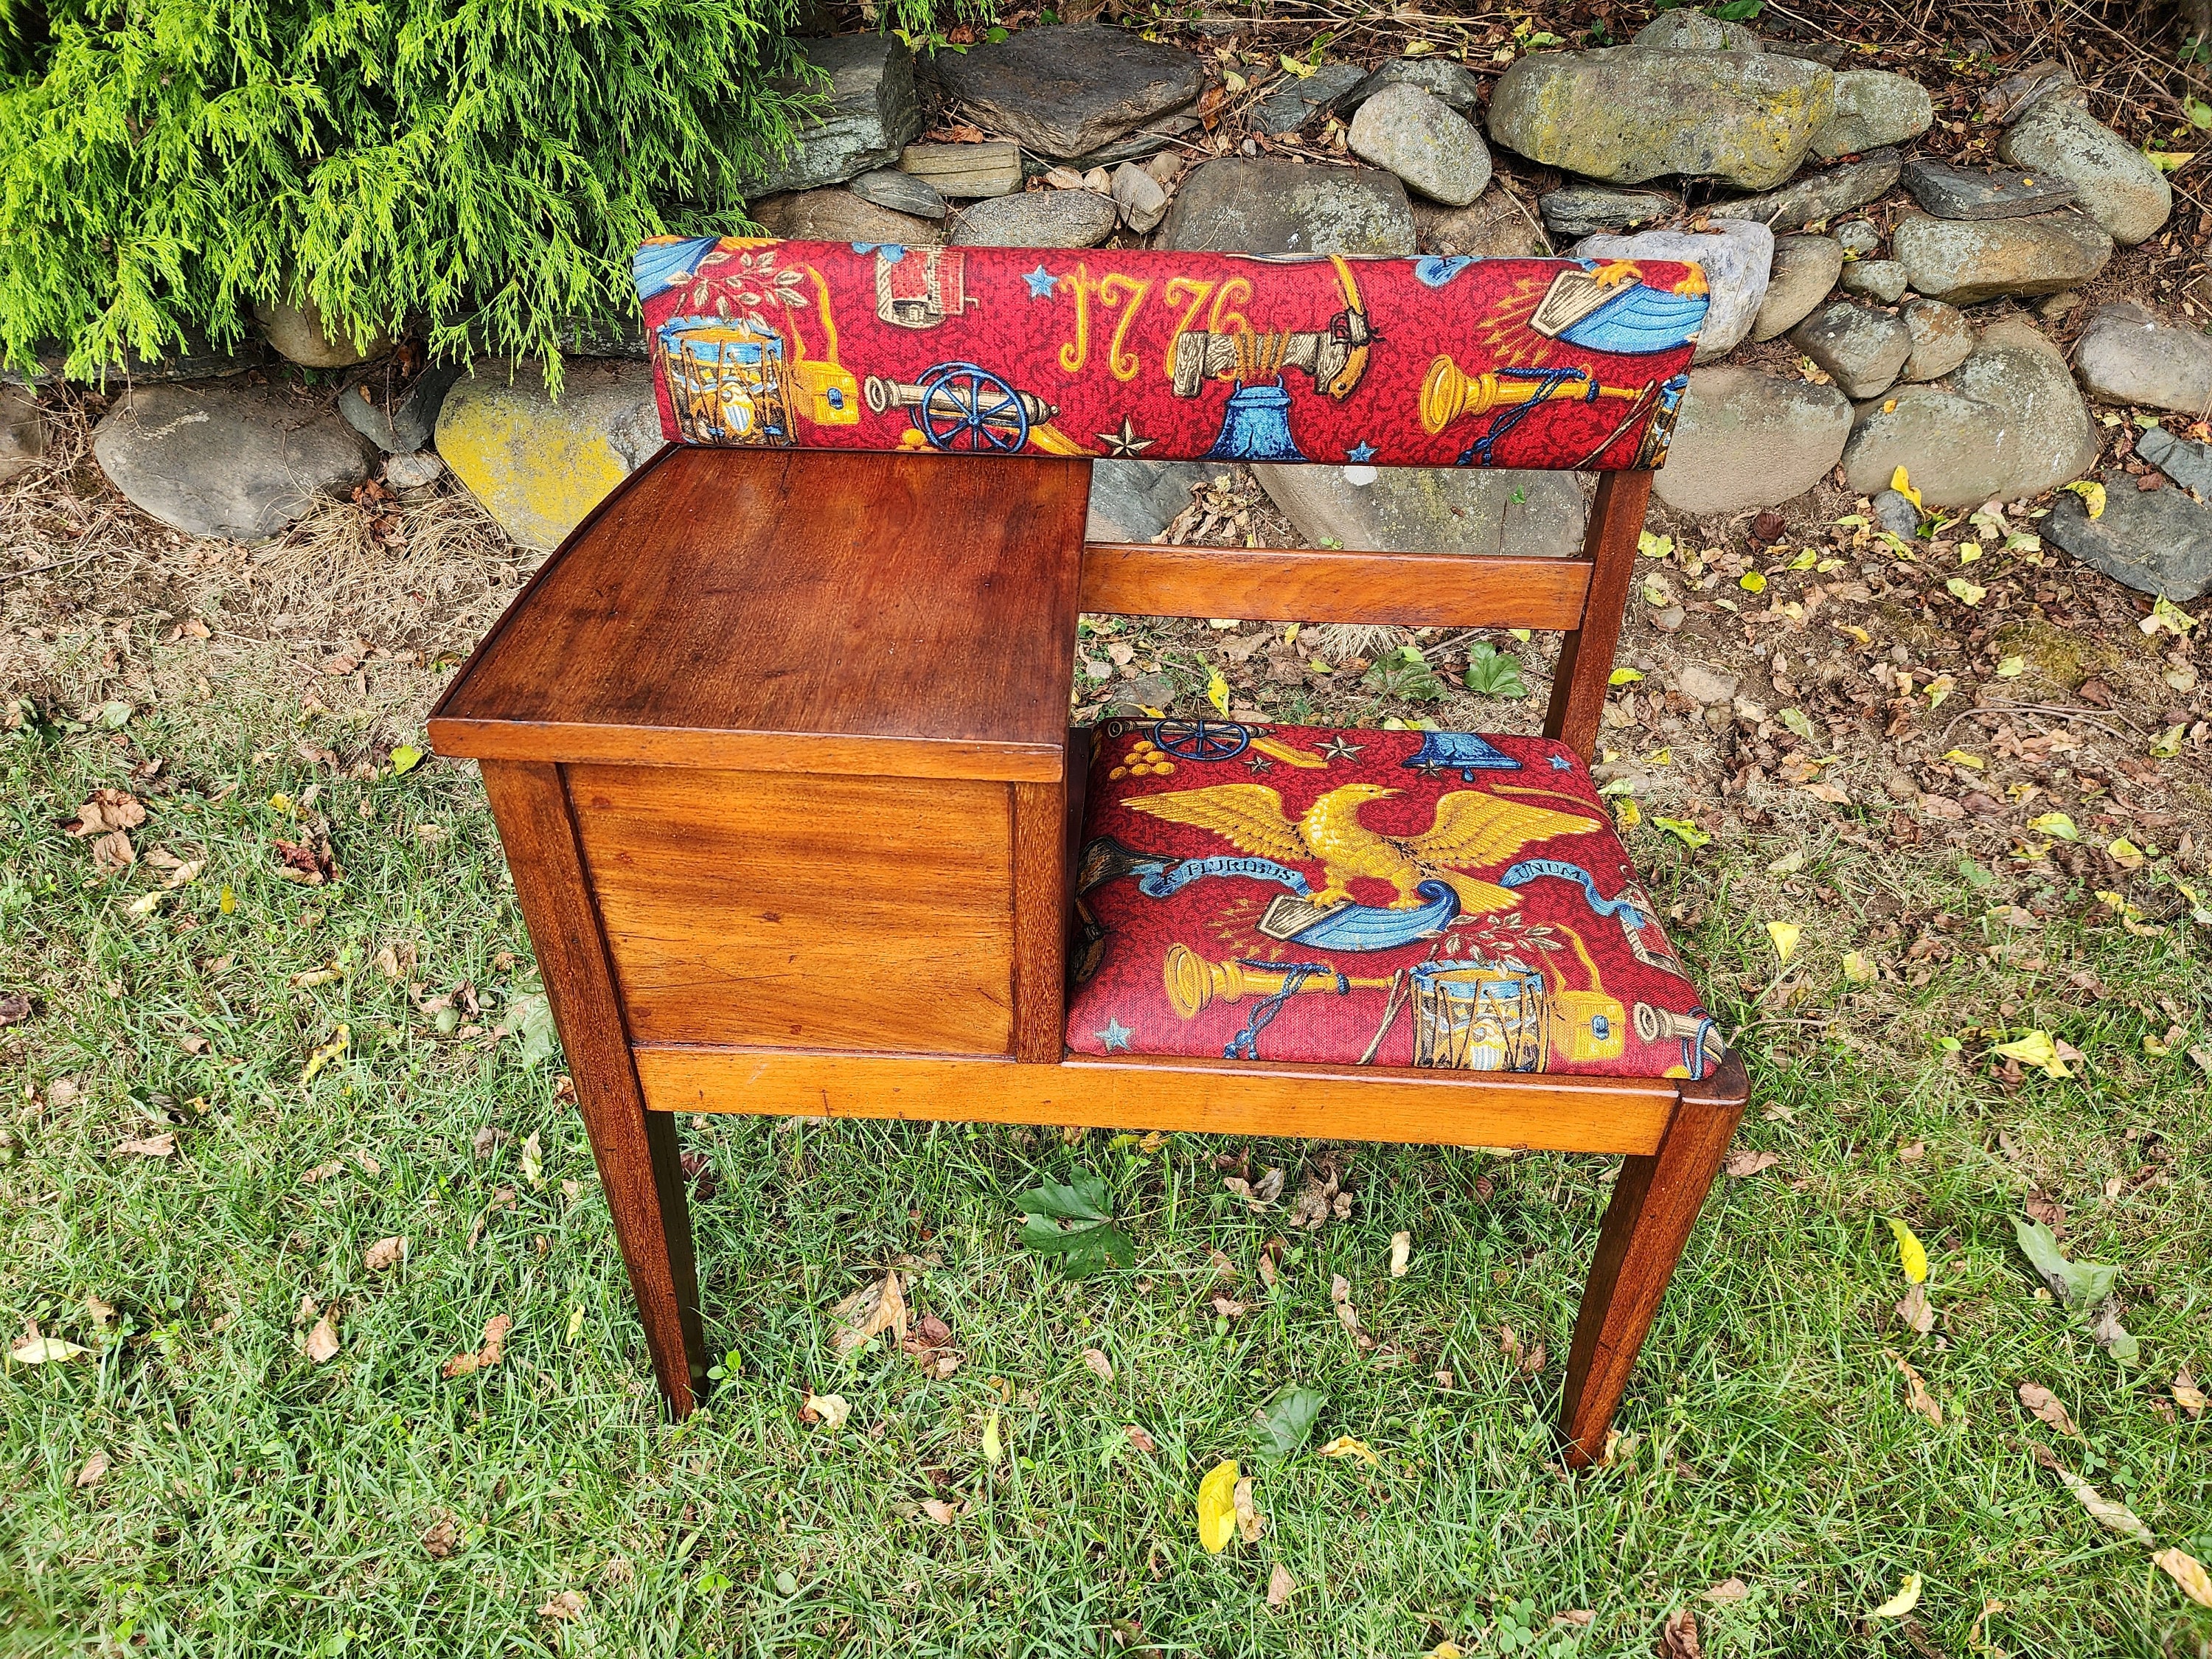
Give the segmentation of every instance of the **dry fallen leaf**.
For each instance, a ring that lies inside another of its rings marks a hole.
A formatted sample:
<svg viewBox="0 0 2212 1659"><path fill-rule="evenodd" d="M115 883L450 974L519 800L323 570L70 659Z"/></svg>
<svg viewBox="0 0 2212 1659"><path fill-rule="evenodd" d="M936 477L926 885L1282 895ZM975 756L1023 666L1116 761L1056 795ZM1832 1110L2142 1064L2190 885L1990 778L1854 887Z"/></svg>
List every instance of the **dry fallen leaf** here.
<svg viewBox="0 0 2212 1659"><path fill-rule="evenodd" d="M14 1364L37 1364L64 1362L81 1357L89 1352L86 1348L62 1339L32 1334L27 1336L10 1349L9 1356Z"/></svg>
<svg viewBox="0 0 2212 1659"><path fill-rule="evenodd" d="M91 1455L81 1468L75 1479L75 1486L80 1490L95 1485L105 1474L109 1468L109 1459L106 1452L96 1452Z"/></svg>
<svg viewBox="0 0 2212 1659"><path fill-rule="evenodd" d="M1267 1517L1256 1510L1254 1499L1254 1479L1247 1477L1237 1480L1233 1487L1232 1500L1238 1534L1246 1543L1256 1543L1267 1529Z"/></svg>
<svg viewBox="0 0 2212 1659"><path fill-rule="evenodd" d="M1741 1577L1732 1577L1716 1584L1702 1594L1701 1599L1717 1604L1727 1604L1747 1600L1752 1592L1747 1583Z"/></svg>
<svg viewBox="0 0 2212 1659"><path fill-rule="evenodd" d="M2023 1382L2019 1386L2018 1392L2021 1401L2035 1417L2063 1435L2080 1438L2080 1433L2063 1405L2051 1390L2037 1383Z"/></svg>
<svg viewBox="0 0 2212 1659"><path fill-rule="evenodd" d="M306 1338L305 1352L313 1362L319 1364L335 1358L341 1350L332 1313L326 1310L318 1320Z"/></svg>
<svg viewBox="0 0 2212 1659"><path fill-rule="evenodd" d="M579 1593L572 1590L564 1590L553 1596L538 1610L541 1617L563 1622L583 1617L587 1611L587 1603Z"/></svg>
<svg viewBox="0 0 2212 1659"><path fill-rule="evenodd" d="M2212 1578L2208 1578L2206 1569L2197 1559L2178 1548L2169 1548L2154 1553L2153 1561L2171 1577L2190 1599L2201 1606L2212 1607Z"/></svg>
<svg viewBox="0 0 2212 1659"><path fill-rule="evenodd" d="M442 1560L449 1558L459 1548L459 1534L458 1525L451 1515L441 1512L436 1522L422 1535L421 1541L427 1553L434 1560Z"/></svg>
<svg viewBox="0 0 2212 1659"><path fill-rule="evenodd" d="M927 1518L937 1524L949 1526L956 1521L960 1511L958 1505L937 1499L929 1499L922 1502L921 1510Z"/></svg>
<svg viewBox="0 0 2212 1659"><path fill-rule="evenodd" d="M887 1272L880 1281L864 1286L840 1301L831 1311L833 1319L841 1322L832 1338L832 1346L839 1353L850 1354L859 1351L887 1328L902 1341L907 1334L908 1314L896 1271Z"/></svg>
<svg viewBox="0 0 2212 1659"><path fill-rule="evenodd" d="M1364 1442L1349 1436L1339 1436L1320 1448L1320 1455L1332 1458L1358 1456L1371 1465L1379 1466L1379 1458Z"/></svg>
<svg viewBox="0 0 2212 1659"><path fill-rule="evenodd" d="M1743 1178L1756 1175L1779 1164L1784 1161L1780 1154L1771 1151L1754 1151L1745 1147L1730 1154L1724 1165L1725 1172L1732 1177Z"/></svg>
<svg viewBox="0 0 2212 1659"><path fill-rule="evenodd" d="M403 1235L380 1239L371 1244L365 1253L365 1267L371 1272L386 1271L403 1259L408 1251L408 1240Z"/></svg>
<svg viewBox="0 0 2212 1659"><path fill-rule="evenodd" d="M2148 1528L2123 1503L2105 1497L2094 1485L2053 1461L2049 1466L2093 1518L2112 1531L2149 1547L2155 1540Z"/></svg>
<svg viewBox="0 0 2212 1659"><path fill-rule="evenodd" d="M821 1423L834 1431L842 1427L849 1416L850 1405L839 1395L817 1395L810 1392L805 1397L801 1410L802 1419L810 1423Z"/></svg>
<svg viewBox="0 0 2212 1659"><path fill-rule="evenodd" d="M441 1368L441 1376L448 1379L475 1374L480 1370L501 1363L504 1351L504 1343L513 1326L513 1318L502 1313L495 1316L487 1322L483 1335L482 1346L477 1351L462 1352L449 1358Z"/></svg>
<svg viewBox="0 0 2212 1659"><path fill-rule="evenodd" d="M1885 1349L1884 1353L1893 1360L1907 1382L1908 1389L1907 1407L1923 1416L1935 1426L1942 1426L1942 1413L1941 1405L1929 1393L1917 1371L1895 1351Z"/></svg>
<svg viewBox="0 0 2212 1659"><path fill-rule="evenodd" d="M1158 1449L1156 1440L1142 1426L1132 1425L1126 1427L1125 1431L1128 1442L1133 1449L1148 1455L1157 1453Z"/></svg>
<svg viewBox="0 0 2212 1659"><path fill-rule="evenodd" d="M2171 1394L2174 1401L2190 1414L2192 1419L2201 1417L2208 1403L2206 1396L2195 1382L2190 1372L2185 1369L2177 1374L2171 1385Z"/></svg>
<svg viewBox="0 0 2212 1659"><path fill-rule="evenodd" d="M1693 1611L1683 1607L1670 1615L1662 1628L1657 1650L1661 1659L1702 1659L1703 1651L1698 1624Z"/></svg>
<svg viewBox="0 0 2212 1659"><path fill-rule="evenodd" d="M177 1151L175 1132L164 1132L148 1138L124 1139L113 1148L113 1156L132 1155L159 1158L173 1157Z"/></svg>
<svg viewBox="0 0 2212 1659"><path fill-rule="evenodd" d="M1284 1565L1278 1562L1273 1567L1267 1592L1267 1604L1272 1608L1279 1608L1287 1604L1297 1588L1295 1581Z"/></svg>
<svg viewBox="0 0 2212 1659"><path fill-rule="evenodd" d="M1113 1381L1114 1370L1110 1359L1099 1348L1084 1348L1081 1356L1083 1362L1102 1382Z"/></svg>
<svg viewBox="0 0 2212 1659"><path fill-rule="evenodd" d="M1901 1322L1917 1334L1926 1335L1932 1332L1935 1322L1935 1311L1929 1301L1924 1285L1913 1284L1894 1310Z"/></svg>
<svg viewBox="0 0 2212 1659"><path fill-rule="evenodd" d="M1339 1273L1332 1278L1331 1297L1337 1316L1346 1332L1356 1340L1359 1338L1358 1316L1351 1298L1351 1289L1348 1280Z"/></svg>
<svg viewBox="0 0 2212 1659"><path fill-rule="evenodd" d="M1398 1231L1392 1236L1389 1270L1392 1278L1403 1278L1409 1270L1411 1239L1410 1231Z"/></svg>

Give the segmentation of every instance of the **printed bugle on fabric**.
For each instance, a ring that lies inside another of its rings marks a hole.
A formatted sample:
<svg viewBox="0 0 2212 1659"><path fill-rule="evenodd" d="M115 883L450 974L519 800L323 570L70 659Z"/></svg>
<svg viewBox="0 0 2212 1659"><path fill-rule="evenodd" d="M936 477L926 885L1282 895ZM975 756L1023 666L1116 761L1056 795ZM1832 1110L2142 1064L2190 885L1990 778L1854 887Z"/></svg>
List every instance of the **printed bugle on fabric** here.
<svg viewBox="0 0 2212 1659"><path fill-rule="evenodd" d="M1621 844L1587 769L1571 750L1550 739L1448 732L1346 730L1146 719L1109 720L1094 730L1070 962L1067 1045L1077 1052L1462 1070L1703 1078L1719 1063L1724 1048Z"/></svg>
<svg viewBox="0 0 2212 1659"><path fill-rule="evenodd" d="M966 249L756 240L665 238L644 244L635 261L665 437L695 445L1359 465L1605 470L1656 467L1662 461L1708 298L1697 265L1649 260L1273 256L1116 250Z"/></svg>

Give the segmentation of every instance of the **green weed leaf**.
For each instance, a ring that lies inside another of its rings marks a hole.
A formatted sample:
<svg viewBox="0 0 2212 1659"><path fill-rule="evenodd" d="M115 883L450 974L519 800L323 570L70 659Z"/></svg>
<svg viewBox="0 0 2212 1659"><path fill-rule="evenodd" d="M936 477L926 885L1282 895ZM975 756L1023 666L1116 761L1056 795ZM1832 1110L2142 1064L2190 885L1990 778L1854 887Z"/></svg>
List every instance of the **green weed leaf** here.
<svg viewBox="0 0 2212 1659"><path fill-rule="evenodd" d="M1020 1241L1039 1255L1059 1257L1063 1270L1072 1278L1086 1277L1109 1266L1133 1267L1134 1253L1130 1239L1114 1223L1109 1191L1102 1177L1085 1171L1066 1184L1048 1182L1016 1198L1025 1218Z"/></svg>
<svg viewBox="0 0 2212 1659"><path fill-rule="evenodd" d="M1261 1445L1266 1455L1278 1459L1288 1457L1300 1449L1310 1437L1319 1415L1328 1401L1325 1395L1315 1389L1293 1387L1279 1395L1270 1407L1261 1429Z"/></svg>
<svg viewBox="0 0 2212 1659"><path fill-rule="evenodd" d="M1468 690L1482 696L1517 700L1528 695L1516 656L1498 651L1490 641L1478 642L1470 652L1465 678Z"/></svg>

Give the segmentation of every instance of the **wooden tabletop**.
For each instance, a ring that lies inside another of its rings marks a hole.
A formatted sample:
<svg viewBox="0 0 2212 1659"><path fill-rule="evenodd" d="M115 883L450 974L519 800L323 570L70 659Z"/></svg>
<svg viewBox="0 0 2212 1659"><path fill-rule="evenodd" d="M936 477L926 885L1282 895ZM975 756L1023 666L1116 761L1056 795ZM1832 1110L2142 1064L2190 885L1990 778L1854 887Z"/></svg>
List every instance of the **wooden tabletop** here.
<svg viewBox="0 0 2212 1659"><path fill-rule="evenodd" d="M429 720L429 738L439 753L478 758L1046 781L1062 775L1090 463L1046 457L866 456L815 452L670 447L630 477L543 568L454 679Z"/></svg>

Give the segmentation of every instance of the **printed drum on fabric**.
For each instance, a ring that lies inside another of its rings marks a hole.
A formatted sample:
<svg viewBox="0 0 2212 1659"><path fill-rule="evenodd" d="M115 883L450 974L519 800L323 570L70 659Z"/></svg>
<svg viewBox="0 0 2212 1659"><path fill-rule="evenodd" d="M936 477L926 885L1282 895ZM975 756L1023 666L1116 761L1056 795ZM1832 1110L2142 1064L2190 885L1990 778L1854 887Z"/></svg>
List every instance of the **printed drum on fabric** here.
<svg viewBox="0 0 2212 1659"><path fill-rule="evenodd" d="M1698 267L1674 262L1443 257L1386 258L1085 250L962 249L753 240L665 238L642 246L635 262L666 438L686 444L1270 462L1600 470L1655 467L1662 462L1708 301Z"/></svg>
<svg viewBox="0 0 2212 1659"><path fill-rule="evenodd" d="M1434 1068L1700 1078L1720 1061L1723 1044L1664 934L1583 763L1552 739L1442 732L1346 730L1165 720L1111 720L1094 729L1071 960L1067 1042L1075 1051Z"/></svg>

